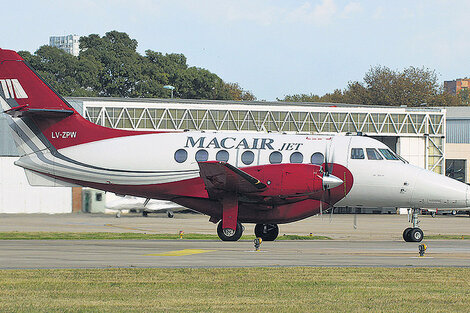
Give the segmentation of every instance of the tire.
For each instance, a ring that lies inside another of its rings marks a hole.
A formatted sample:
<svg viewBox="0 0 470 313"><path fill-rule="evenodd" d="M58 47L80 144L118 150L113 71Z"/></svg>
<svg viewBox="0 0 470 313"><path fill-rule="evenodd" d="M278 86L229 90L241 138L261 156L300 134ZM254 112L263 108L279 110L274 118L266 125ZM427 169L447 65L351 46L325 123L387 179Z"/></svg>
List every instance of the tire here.
<svg viewBox="0 0 470 313"><path fill-rule="evenodd" d="M235 233L231 236L227 236L223 231L222 224L223 226L223 221L220 221L217 227L217 233L219 237L222 241L237 241L241 238L243 231L243 226L240 224L242 223L237 222L236 227Z"/></svg>
<svg viewBox="0 0 470 313"><path fill-rule="evenodd" d="M148 212L146 211L142 211L142 215L143 217L147 217L148 216Z"/></svg>
<svg viewBox="0 0 470 313"><path fill-rule="evenodd" d="M410 231L414 228L408 227L410 228L406 228L403 232L403 238L405 242L410 242L411 240L411 238L409 236Z"/></svg>
<svg viewBox="0 0 470 313"><path fill-rule="evenodd" d="M408 234L409 237L411 242L420 242L422 241L424 236L423 231L419 228L413 228Z"/></svg>
<svg viewBox="0 0 470 313"><path fill-rule="evenodd" d="M256 224L254 231L255 231L255 235L256 237L260 237L263 241L274 241L277 237L279 233L279 228L277 224Z"/></svg>
<svg viewBox="0 0 470 313"><path fill-rule="evenodd" d="M174 213L171 211L167 211L167 214L168 218L173 218L174 217Z"/></svg>

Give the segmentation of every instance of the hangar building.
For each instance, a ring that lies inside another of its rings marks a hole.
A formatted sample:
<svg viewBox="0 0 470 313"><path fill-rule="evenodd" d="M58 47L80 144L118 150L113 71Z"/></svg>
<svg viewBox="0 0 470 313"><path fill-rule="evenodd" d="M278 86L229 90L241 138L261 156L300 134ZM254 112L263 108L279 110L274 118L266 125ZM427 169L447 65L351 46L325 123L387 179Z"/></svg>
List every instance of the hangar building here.
<svg viewBox="0 0 470 313"><path fill-rule="evenodd" d="M348 133L367 135L382 141L413 164L444 174L445 170L445 158L446 110L441 108L382 107L341 104L311 103L215 101L204 100L159 99L89 98L66 98L69 103L88 120L103 126L128 129L229 131L299 133L344 134ZM13 165L17 153L8 131L5 119L0 116L0 200L0 213L12 212L42 212L53 213L72 212L72 206L80 210L79 191L73 187L73 202L71 188L29 187L23 171Z"/></svg>

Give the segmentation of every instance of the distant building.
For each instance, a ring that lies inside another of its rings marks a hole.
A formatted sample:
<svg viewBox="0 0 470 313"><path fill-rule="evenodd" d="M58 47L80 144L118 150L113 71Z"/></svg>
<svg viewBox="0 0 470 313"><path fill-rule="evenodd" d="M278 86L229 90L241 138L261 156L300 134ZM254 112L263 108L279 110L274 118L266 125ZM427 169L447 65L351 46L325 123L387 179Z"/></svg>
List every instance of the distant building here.
<svg viewBox="0 0 470 313"><path fill-rule="evenodd" d="M76 35L69 35L65 36L51 36L49 45L55 47L59 48L63 50L72 55L77 56L79 55L79 40L80 36Z"/></svg>
<svg viewBox="0 0 470 313"><path fill-rule="evenodd" d="M470 79L455 79L457 80L449 81L445 81L444 83L444 87L446 91L450 93L455 95L456 94L462 89L464 89L469 88L470 84Z"/></svg>

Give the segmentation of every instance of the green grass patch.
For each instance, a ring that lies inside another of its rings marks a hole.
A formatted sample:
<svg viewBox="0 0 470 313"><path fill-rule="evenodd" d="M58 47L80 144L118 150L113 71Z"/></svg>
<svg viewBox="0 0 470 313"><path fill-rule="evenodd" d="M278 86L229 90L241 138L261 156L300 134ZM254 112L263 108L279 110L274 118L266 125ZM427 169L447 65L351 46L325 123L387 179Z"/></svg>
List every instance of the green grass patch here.
<svg viewBox="0 0 470 313"><path fill-rule="evenodd" d="M418 310L429 312L467 312L470 305L470 268L307 268L303 267L283 268L175 269L77 269L41 270L0 270L0 311L5 312L414 312Z"/></svg>
<svg viewBox="0 0 470 313"><path fill-rule="evenodd" d="M462 240L466 240L470 239L470 235L443 235L440 234L436 235L426 235L425 234L424 239L434 239L451 240L457 239Z"/></svg>
<svg viewBox="0 0 470 313"><path fill-rule="evenodd" d="M135 233L91 232L0 232L0 240L111 240L115 239L124 240L173 240L180 239L179 234L157 234ZM287 235L280 235L277 240L319 240L332 239L325 236L309 236ZM197 234L192 233L183 235L183 240L220 240L216 234ZM255 235L247 235L242 236L241 240L251 240L255 239Z"/></svg>

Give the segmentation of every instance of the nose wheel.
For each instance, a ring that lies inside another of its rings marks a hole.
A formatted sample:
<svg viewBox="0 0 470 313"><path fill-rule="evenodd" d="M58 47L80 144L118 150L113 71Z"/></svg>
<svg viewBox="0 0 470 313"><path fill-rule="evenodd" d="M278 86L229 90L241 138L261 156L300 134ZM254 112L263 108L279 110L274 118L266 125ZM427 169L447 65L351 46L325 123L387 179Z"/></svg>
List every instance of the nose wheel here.
<svg viewBox="0 0 470 313"><path fill-rule="evenodd" d="M403 239L407 242L421 242L424 236L423 231L419 228L414 228L408 227L410 228L405 229L403 233Z"/></svg>
<svg viewBox="0 0 470 313"><path fill-rule="evenodd" d="M419 221L418 217L419 209L417 208L413 208L411 217L410 222L412 223L413 227L406 228L403 233L403 239L407 242L421 242L424 237L423 231L418 227Z"/></svg>

